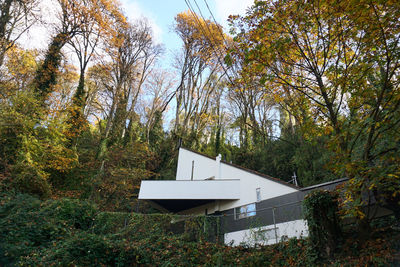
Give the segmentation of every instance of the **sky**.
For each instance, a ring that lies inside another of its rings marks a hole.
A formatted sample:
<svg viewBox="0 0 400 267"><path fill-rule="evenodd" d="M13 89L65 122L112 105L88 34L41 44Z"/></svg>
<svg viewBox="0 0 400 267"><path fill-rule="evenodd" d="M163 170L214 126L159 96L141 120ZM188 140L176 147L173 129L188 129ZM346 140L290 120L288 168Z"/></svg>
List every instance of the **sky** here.
<svg viewBox="0 0 400 267"><path fill-rule="evenodd" d="M185 0L120 0L125 14L129 20L134 20L145 16L149 21L153 29L153 32L156 42L164 44L166 52L164 56L161 60L162 64L166 69L172 66L174 53L180 49L181 45L179 38L172 30L175 16L179 13L188 10L188 8ZM225 32L229 32L229 27L227 21L228 16L237 14L244 15L246 8L252 5L253 0L195 0L186 0L192 5L194 10L199 14L199 10L195 3L197 3L203 15L207 19L212 19L209 11L205 3L207 3L217 22L224 27ZM46 28L38 25L34 27L24 36L20 40L20 44L27 48L46 49L50 38L50 34ZM43 13L46 13L45 19L49 24L56 19L54 15L56 11L52 2L54 0L43 0L40 8Z"/></svg>
<svg viewBox="0 0 400 267"><path fill-rule="evenodd" d="M125 14L129 19L135 19L143 16L148 18L153 29L154 36L157 42L164 44L166 52L164 56L160 61L162 66L167 69L171 69L174 61L174 55L181 47L182 43L178 36L173 32L174 18L178 13L189 10L185 0L120 0L124 8ZM229 28L227 21L229 15L244 15L247 8L252 5L254 0L195 0L186 0L191 4L194 11L200 15L199 7L204 18L213 20L210 13L205 3L207 3L217 22L224 27L224 31L228 34ZM173 117L172 113L167 112L165 119L164 127L168 127L170 121Z"/></svg>
<svg viewBox="0 0 400 267"><path fill-rule="evenodd" d="M164 66L172 65L174 52L178 50L181 46L181 42L178 37L173 31L174 18L179 13L189 9L185 1L186 0L121 0L126 16L130 19L135 19L143 16L148 18L152 26L155 39L160 43L164 44L166 51L166 53L162 61ZM199 7L203 15L207 19L212 19L211 15L205 3L207 3L217 22L224 27L225 32L229 32L229 27L227 21L229 15L234 15L239 14L244 15L247 7L251 6L254 0L195 0L197 1L191 0L189 1L196 13L200 14Z"/></svg>
<svg viewBox="0 0 400 267"><path fill-rule="evenodd" d="M206 2L218 23L224 27L225 34L229 32L229 27L227 20L229 15L245 15L246 9L252 5L254 0L195 0L157 0L120 0L123 10L128 19L132 21L144 17L148 19L152 27L155 40L159 43L163 44L165 48L165 54L160 60L161 66L167 69L171 69L174 61L174 55L180 49L182 44L180 38L173 32L174 19L177 14L189 10L186 1L191 4L196 13L200 14L200 10L204 18L212 20L211 14L207 7ZM34 27L24 36L20 40L20 44L26 48L35 48L45 50L50 40L50 36L49 27L39 25ZM49 25L56 20L55 14L57 13L56 6L52 0L41 0L40 10L47 15L43 18ZM72 63L76 62L75 54L71 52L70 57Z"/></svg>

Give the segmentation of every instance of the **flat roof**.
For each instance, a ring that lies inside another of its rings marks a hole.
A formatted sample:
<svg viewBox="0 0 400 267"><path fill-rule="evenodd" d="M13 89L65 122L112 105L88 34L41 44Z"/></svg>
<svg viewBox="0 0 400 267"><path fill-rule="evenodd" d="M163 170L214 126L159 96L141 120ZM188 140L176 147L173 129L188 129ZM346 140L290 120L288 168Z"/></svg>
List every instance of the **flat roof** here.
<svg viewBox="0 0 400 267"><path fill-rule="evenodd" d="M219 200L238 200L240 197L240 179L217 179L213 180L145 180L141 182L140 190L138 199L148 201L155 206L170 212L178 212L199 206Z"/></svg>
<svg viewBox="0 0 400 267"><path fill-rule="evenodd" d="M214 180L145 180L141 182L140 190L138 198L140 199L153 200L226 200L235 200L240 198L240 179L216 179Z"/></svg>

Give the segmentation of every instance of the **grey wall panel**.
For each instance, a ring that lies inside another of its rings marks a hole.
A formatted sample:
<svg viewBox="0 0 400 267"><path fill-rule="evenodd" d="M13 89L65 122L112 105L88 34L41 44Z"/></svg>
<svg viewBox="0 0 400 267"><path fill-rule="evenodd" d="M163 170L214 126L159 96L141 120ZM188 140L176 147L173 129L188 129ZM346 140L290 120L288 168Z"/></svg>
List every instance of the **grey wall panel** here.
<svg viewBox="0 0 400 267"><path fill-rule="evenodd" d="M235 220L234 213L234 209L227 210L220 213L225 215L222 219L221 226L225 232L232 232L257 227L265 226L274 224L274 216L276 224L295 220L303 219L302 202L305 196L315 190L319 190L323 189L328 190L334 190L338 184L344 183L345 179L340 180L315 186L296 192L273 198L256 203L256 215L251 217Z"/></svg>

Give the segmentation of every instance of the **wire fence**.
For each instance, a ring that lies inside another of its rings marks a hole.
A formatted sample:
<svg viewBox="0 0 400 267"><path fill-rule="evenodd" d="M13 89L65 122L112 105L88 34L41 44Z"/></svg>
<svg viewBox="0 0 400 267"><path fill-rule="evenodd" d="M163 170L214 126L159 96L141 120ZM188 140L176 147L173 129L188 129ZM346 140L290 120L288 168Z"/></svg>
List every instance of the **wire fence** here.
<svg viewBox="0 0 400 267"><path fill-rule="evenodd" d="M256 211L247 212L246 216L241 216L236 213L226 214L228 215L222 218L223 224L222 228L224 236L224 242L233 245L263 245L274 244L288 239L294 237L300 238L308 235L308 231L306 223L303 218L302 201L297 201L275 206L265 207L261 205L256 205Z"/></svg>
<svg viewBox="0 0 400 267"><path fill-rule="evenodd" d="M274 206L264 207L262 202L254 203L254 210L247 210L244 212L238 212L234 209L219 214L203 215L154 214L122 213L105 213L97 218L95 223L97 227L94 231L107 232L117 229L131 228L157 230L168 234L183 235L189 240L205 240L213 242L218 242L233 245L245 245L249 246L273 244L294 237L300 238L308 235L307 227L303 218L302 201L298 201Z"/></svg>
<svg viewBox="0 0 400 267"><path fill-rule="evenodd" d="M158 214L153 214L106 212L98 215L93 223L93 231L101 233L111 233L123 229L134 234L142 232L152 233L156 232L161 234L172 235L180 235L189 241L207 240L207 241L223 243L234 246L239 245L252 246L273 244L288 240L290 238L302 238L308 236L308 230L307 223L304 217L302 201L295 201L277 205L270 205L271 201L263 201L249 204L246 209L235 208L218 214L200 215ZM372 218L378 218L392 213L383 213L381 212ZM345 225L350 223L343 221Z"/></svg>

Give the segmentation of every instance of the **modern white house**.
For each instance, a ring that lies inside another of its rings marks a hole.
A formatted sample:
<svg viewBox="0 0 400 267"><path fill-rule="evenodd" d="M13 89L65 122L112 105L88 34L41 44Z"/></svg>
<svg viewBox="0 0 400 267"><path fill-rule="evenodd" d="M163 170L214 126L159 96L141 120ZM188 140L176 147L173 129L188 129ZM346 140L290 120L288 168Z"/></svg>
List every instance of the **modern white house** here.
<svg viewBox="0 0 400 267"><path fill-rule="evenodd" d="M307 223L302 219L301 210L301 203L306 193L316 187L301 189L294 185L269 176L223 161L220 155L214 158L180 147L179 152L176 180L151 180L142 181L139 194L139 199L149 201L155 206L163 211L186 215L219 215L224 217L224 240L225 244L237 245L245 243L249 245L257 244L273 244L284 238L307 236ZM331 187L342 181L340 180L316 186L320 188Z"/></svg>

